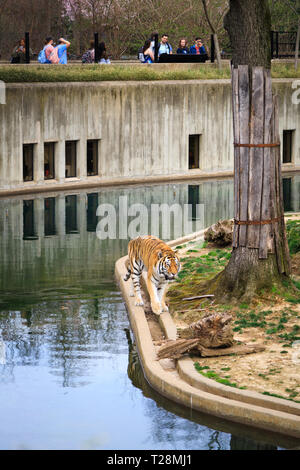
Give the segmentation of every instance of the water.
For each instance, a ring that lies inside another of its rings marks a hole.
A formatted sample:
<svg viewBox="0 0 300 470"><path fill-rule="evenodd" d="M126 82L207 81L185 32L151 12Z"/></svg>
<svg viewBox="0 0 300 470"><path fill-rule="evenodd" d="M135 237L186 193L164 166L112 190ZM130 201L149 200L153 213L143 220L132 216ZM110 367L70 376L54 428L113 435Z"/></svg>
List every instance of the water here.
<svg viewBox="0 0 300 470"><path fill-rule="evenodd" d="M294 440L228 423L219 419L193 412L165 399L152 390L144 379L131 335L126 311L113 275L115 261L126 253L128 239L99 240L95 232L97 224L96 209L99 203L109 203L117 208L120 196L128 196L129 205L142 202L149 208L151 203L204 203L203 225L207 226L220 218L233 217L233 185L231 180L198 183L112 189L89 192L64 193L0 199L0 449L227 449L292 447L297 444ZM293 176L285 185L285 204L288 211L299 211L300 176ZM170 238L174 237L175 226L171 226Z"/></svg>

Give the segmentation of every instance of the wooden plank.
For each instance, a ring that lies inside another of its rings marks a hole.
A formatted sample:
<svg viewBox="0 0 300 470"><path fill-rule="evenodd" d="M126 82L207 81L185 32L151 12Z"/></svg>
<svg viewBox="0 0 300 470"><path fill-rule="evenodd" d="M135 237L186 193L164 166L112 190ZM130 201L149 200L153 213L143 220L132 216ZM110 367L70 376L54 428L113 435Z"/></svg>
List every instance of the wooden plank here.
<svg viewBox="0 0 300 470"><path fill-rule="evenodd" d="M264 148L251 148L249 156L249 184L248 207L248 216L250 221L259 221L261 216L262 189L263 179L263 164ZM253 67L252 74L252 89L251 110L250 133L250 144L259 144L263 143L264 133L264 71L263 67ZM250 225L248 228L247 247L252 248L259 248L260 225Z"/></svg>
<svg viewBox="0 0 300 470"><path fill-rule="evenodd" d="M233 128L234 142L240 143L239 113L239 73L237 68L232 67L232 96L233 118ZM234 218L239 220L240 214L240 151L239 147L235 147L234 150ZM232 245L234 248L238 247L239 239L239 226L234 224L233 231L233 240Z"/></svg>
<svg viewBox="0 0 300 470"><path fill-rule="evenodd" d="M279 223L278 222L278 226L280 237L281 251L280 255L281 267L281 272L289 275L291 272L291 265L288 245L286 233L284 217L283 192L283 188L281 168L281 156L280 147L277 147L277 156L276 163L277 161L278 184L279 203L278 206L278 215L283 217ZM275 135L276 141L280 142L279 121L279 113L278 98L276 95L275 104Z"/></svg>
<svg viewBox="0 0 300 470"><path fill-rule="evenodd" d="M280 147L275 149L275 216L276 218L281 215L281 203L280 199L281 195L280 187L281 183L280 178L280 157L281 159L280 151ZM280 223L276 222L274 226L275 250L277 263L279 273L283 273L284 271L283 253L281 240L281 236ZM274 142L281 137L279 136L278 121L278 97L275 95L273 105L274 105L273 118L273 136Z"/></svg>
<svg viewBox="0 0 300 470"><path fill-rule="evenodd" d="M249 128L250 108L249 85L249 80L248 65L238 65L239 81L239 112L240 134L240 143L245 144L249 144L250 135ZM249 148L240 148L239 154L240 156L239 160L240 178L240 191L239 195L240 199L239 205L240 215L240 220L244 221L248 220L248 188L249 166ZM239 246L246 246L247 238L247 225L242 225L239 229Z"/></svg>
<svg viewBox="0 0 300 470"><path fill-rule="evenodd" d="M268 148L264 148L263 165L263 182L262 195L261 218L263 220L267 220L272 219L271 187L274 183L274 161L276 149ZM264 143L272 143L272 126L273 104L272 87L271 74L270 70L264 70L265 90L265 97L264 134ZM272 225L262 225L260 228L259 255L259 259L266 259L268 256L268 252L274 252L274 240L272 236Z"/></svg>

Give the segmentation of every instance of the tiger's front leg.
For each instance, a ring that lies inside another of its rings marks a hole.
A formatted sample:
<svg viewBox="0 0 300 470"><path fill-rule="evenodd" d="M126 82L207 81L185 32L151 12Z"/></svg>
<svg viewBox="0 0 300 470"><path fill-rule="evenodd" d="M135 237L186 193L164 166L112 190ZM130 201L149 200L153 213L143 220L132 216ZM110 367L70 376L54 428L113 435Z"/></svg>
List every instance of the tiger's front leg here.
<svg viewBox="0 0 300 470"><path fill-rule="evenodd" d="M158 315L162 313L162 308L156 285L151 278L147 277L147 287L150 298L152 311L156 314Z"/></svg>
<svg viewBox="0 0 300 470"><path fill-rule="evenodd" d="M168 312L169 310L169 309L165 302L165 299L168 286L168 282L161 284L158 287L158 296L161 304L162 312Z"/></svg>

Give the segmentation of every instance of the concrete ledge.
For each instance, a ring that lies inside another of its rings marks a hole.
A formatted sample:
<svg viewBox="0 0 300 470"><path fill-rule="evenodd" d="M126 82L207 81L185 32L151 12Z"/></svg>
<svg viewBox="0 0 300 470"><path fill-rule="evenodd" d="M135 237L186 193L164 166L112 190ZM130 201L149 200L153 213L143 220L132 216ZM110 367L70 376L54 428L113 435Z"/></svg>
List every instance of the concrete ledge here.
<svg viewBox="0 0 300 470"><path fill-rule="evenodd" d="M200 170L190 170L185 173L147 176L124 177L112 178L92 177L82 180L78 178L70 183L66 180L62 182L52 181L46 181L42 183L28 183L12 189L0 189L0 198L4 198L12 196L25 195L40 193L50 193L61 191L70 191L82 189L123 186L139 185L144 184L151 184L173 182L180 182L192 180L198 180L202 182L214 179L224 179L233 178L234 174L232 170L208 172ZM291 175L295 172L300 172L300 166L290 165L286 167L282 165L282 173L285 175L290 173Z"/></svg>
<svg viewBox="0 0 300 470"><path fill-rule="evenodd" d="M232 421L258 428L300 438L300 417L298 412L300 408L295 404L298 415L294 411L294 404L290 405L283 400L285 409L290 412L269 408L240 400L239 392L246 392L237 390L236 398L224 396L215 393L215 383L207 384L207 390L200 389L185 380L176 372L164 370L157 359L149 328L143 308L134 305L134 298L129 296L129 285L122 279L126 272L125 261L127 257L123 257L116 262L115 274L127 306L128 314L145 376L152 387L160 393L170 399L190 408ZM278 399L263 397L260 404L276 403ZM185 363L183 363L182 371Z"/></svg>

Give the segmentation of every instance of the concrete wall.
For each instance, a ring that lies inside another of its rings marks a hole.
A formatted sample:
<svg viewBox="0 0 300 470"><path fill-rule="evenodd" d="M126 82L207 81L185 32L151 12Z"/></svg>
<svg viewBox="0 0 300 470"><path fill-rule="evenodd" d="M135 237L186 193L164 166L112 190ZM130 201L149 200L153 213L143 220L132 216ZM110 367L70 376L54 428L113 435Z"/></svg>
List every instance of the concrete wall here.
<svg viewBox="0 0 300 470"><path fill-rule="evenodd" d="M50 84L12 84L7 86L6 94L7 104L0 107L0 191L9 190L52 187L59 184L62 188L65 183L102 182L115 178L119 179L180 174L189 176L196 170L188 170L188 143L190 134L201 134L200 149L200 169L197 174L233 171L233 142L230 80L202 81L70 83ZM280 112L280 131L287 129L294 130L293 166L300 165L300 106L292 104L292 80L274 80L274 91L279 94ZM99 177L87 176L86 155L86 139L99 139ZM77 140L77 177L65 179L65 140ZM56 142L55 180L44 181L44 142ZM34 182L23 182L23 146L26 142L35 144L34 169Z"/></svg>

